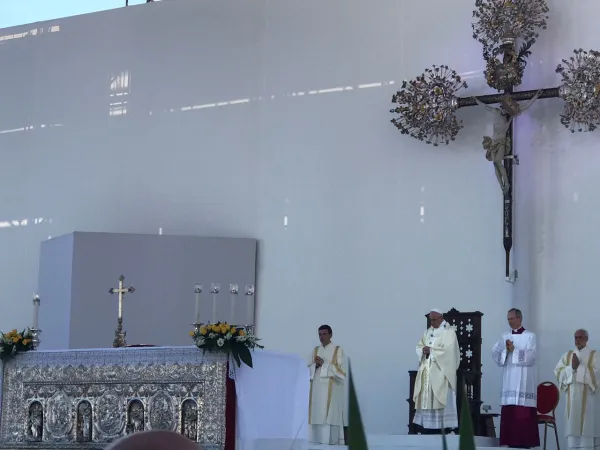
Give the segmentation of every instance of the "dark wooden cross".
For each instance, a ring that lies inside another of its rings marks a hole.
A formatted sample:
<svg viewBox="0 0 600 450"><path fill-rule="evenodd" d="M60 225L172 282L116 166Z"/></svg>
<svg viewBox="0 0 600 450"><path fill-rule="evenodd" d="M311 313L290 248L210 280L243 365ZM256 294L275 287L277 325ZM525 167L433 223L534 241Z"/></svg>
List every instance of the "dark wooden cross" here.
<svg viewBox="0 0 600 450"><path fill-rule="evenodd" d="M558 87L524 91L515 91L515 87L521 84L527 59L531 54L530 48L539 36L537 30L546 28L548 8L545 0L475 0L476 9L473 14L477 21L473 23L473 37L483 44L483 55L486 62L485 76L487 84L500 93L475 97L459 97L454 94L467 85L456 72L445 66L435 66L414 80L403 82L401 90L394 94L392 102L399 105L390 111L401 116L390 121L403 133L432 145L447 144L453 141L463 124L453 113L460 108L479 105L491 110L496 114L493 136L485 136L482 143L487 159L493 162L503 195L503 244L505 252L505 279L514 283L518 276L518 270L511 271L510 254L513 247L514 165L520 163L514 148L513 120L539 99L559 97L565 101L565 107L560 120L563 125L572 131L593 131L600 123L600 52L576 50L574 55L557 67L556 72L562 76L562 84ZM521 41L521 46L517 52L516 41ZM499 104L497 108L488 105Z"/></svg>

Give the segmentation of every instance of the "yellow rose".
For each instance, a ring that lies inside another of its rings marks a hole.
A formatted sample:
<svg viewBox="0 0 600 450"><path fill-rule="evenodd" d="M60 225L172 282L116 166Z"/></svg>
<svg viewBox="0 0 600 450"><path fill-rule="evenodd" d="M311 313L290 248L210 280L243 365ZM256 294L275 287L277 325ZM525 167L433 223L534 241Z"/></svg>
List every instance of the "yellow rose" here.
<svg viewBox="0 0 600 450"><path fill-rule="evenodd" d="M239 330L239 335L241 336L245 336L246 334L244 330L242 329Z"/></svg>
<svg viewBox="0 0 600 450"><path fill-rule="evenodd" d="M206 335L207 333L207 328L205 326L201 326L203 327L200 327L200 334L202 335Z"/></svg>
<svg viewBox="0 0 600 450"><path fill-rule="evenodd" d="M226 334L229 330L230 329L226 326L222 325L220 328L220 332L223 334Z"/></svg>
<svg viewBox="0 0 600 450"><path fill-rule="evenodd" d="M13 343L18 343L19 341L19 339L18 338L14 338L12 339Z"/></svg>
<svg viewBox="0 0 600 450"><path fill-rule="evenodd" d="M195 333L194 331L190 331L189 334L191 337L194 337Z"/></svg>
<svg viewBox="0 0 600 450"><path fill-rule="evenodd" d="M15 329L14 328L11 332L11 334L15 334L16 335L17 334L17 330Z"/></svg>
<svg viewBox="0 0 600 450"><path fill-rule="evenodd" d="M30 339L24 339L23 342L24 345L28 345L31 341Z"/></svg>

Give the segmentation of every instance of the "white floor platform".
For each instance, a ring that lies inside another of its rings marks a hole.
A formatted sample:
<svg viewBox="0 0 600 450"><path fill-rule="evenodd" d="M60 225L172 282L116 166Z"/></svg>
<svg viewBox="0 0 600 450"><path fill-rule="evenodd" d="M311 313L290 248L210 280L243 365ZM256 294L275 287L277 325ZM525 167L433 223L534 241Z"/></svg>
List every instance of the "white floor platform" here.
<svg viewBox="0 0 600 450"><path fill-rule="evenodd" d="M442 450L442 437L433 435L390 435L388 436L369 436L368 440L369 450L394 450L411 449ZM491 449L498 450L498 438L476 437L475 442L478 449ZM308 443L308 450L343 450L347 448L346 446L335 446L312 444ZM458 450L459 438L457 435L447 435L448 450Z"/></svg>

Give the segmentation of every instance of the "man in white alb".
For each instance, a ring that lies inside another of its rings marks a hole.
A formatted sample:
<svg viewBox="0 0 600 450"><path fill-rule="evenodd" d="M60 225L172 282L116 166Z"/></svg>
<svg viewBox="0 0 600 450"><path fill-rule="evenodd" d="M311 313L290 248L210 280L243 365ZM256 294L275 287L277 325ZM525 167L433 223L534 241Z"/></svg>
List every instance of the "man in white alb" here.
<svg viewBox="0 0 600 450"><path fill-rule="evenodd" d="M457 372L460 362L460 351L455 328L446 322L441 311L433 308L428 316L431 326L425 333L417 345L416 350L419 361L419 366L414 388L415 415L413 423L422 427L425 434L440 434L442 429L454 429L458 427L458 418L456 404L456 394Z"/></svg>
<svg viewBox="0 0 600 450"><path fill-rule="evenodd" d="M309 439L311 443L334 445L344 445L344 428L347 424L345 410L345 387L346 371L343 352L342 348L331 342L332 330L329 325L322 325L318 330L321 345L314 348L309 358L308 365L310 374L309 422L311 435Z"/></svg>
<svg viewBox="0 0 600 450"><path fill-rule="evenodd" d="M538 447L540 443L537 416L537 390L535 361L536 363L536 335L522 326L522 313L519 309L513 308L508 311L507 318L511 331L505 332L492 348L492 356L494 360L503 370L503 380L501 396L500 446L507 446L513 448L529 448Z"/></svg>
<svg viewBox="0 0 600 450"><path fill-rule="evenodd" d="M564 353L554 371L560 389L566 392L566 405L565 409L566 423L565 433L568 449L592 450L600 448L600 426L596 423L600 416L596 410L600 406L597 391L598 364L596 362L596 351L591 349L587 346L588 334L587 330L580 329L575 332L575 349Z"/></svg>

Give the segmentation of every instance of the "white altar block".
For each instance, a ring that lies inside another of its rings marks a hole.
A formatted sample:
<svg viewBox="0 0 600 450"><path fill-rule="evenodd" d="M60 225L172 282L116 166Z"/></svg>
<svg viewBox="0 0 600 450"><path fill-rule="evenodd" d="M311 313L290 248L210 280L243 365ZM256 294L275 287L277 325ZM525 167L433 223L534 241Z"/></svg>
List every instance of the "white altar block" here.
<svg viewBox="0 0 600 450"><path fill-rule="evenodd" d="M124 287L135 287L135 292L124 295L123 305L123 326L126 333L127 344L141 344L183 346L192 344L189 335L195 312L195 283L202 283L200 316L203 323L212 320L211 283L219 283L221 287L217 300L217 320L231 322L230 283L239 285L239 293L235 298L233 324L254 325L249 302L256 298L244 296L244 286L255 285L257 240L242 238L213 238L185 236L76 232L42 242L41 247L38 292L41 298L39 327L43 330L40 349L91 348L111 347L117 322L118 296L109 294L109 289L117 287L120 274L125 276Z"/></svg>
<svg viewBox="0 0 600 450"><path fill-rule="evenodd" d="M236 424L238 439L237 450L302 450L308 448L308 419L310 376L306 362L300 356L264 351L256 351L252 353L254 369L244 366L236 369L237 417Z"/></svg>

